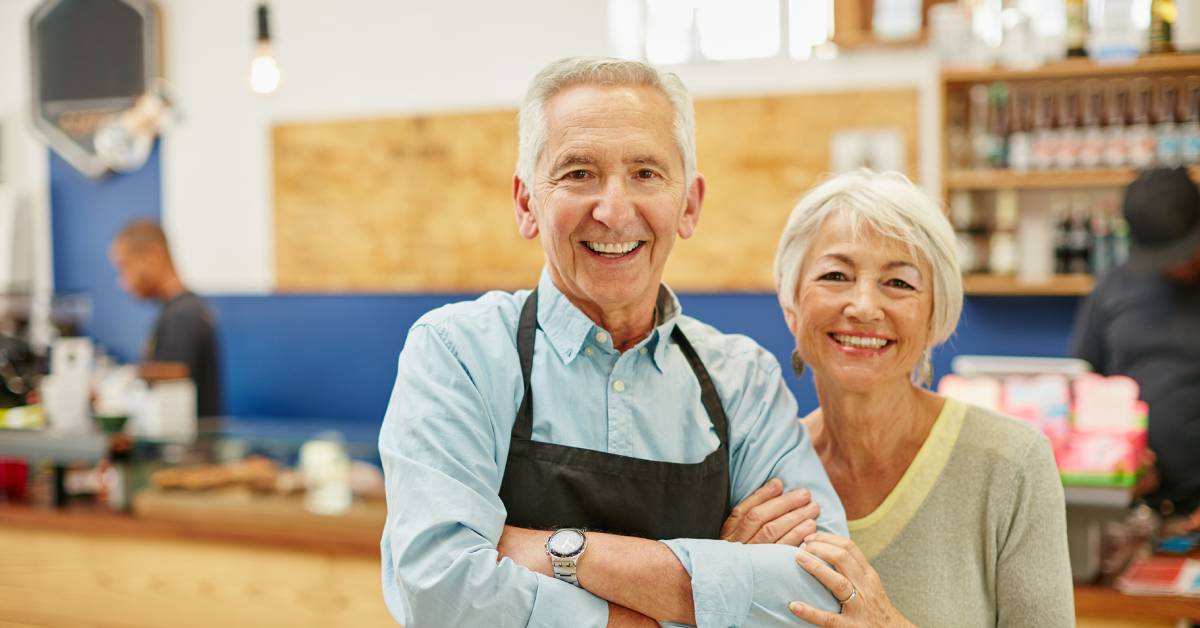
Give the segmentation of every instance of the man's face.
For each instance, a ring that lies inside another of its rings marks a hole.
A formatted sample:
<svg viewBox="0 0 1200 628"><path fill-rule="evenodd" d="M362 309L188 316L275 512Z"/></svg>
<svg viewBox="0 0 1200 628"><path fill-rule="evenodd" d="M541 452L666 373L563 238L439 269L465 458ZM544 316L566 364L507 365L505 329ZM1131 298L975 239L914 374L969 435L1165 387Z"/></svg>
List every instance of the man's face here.
<svg viewBox="0 0 1200 628"><path fill-rule="evenodd" d="M110 247L109 254L110 260L117 271L121 287L128 293L136 298L144 299L153 297L156 283L155 265L147 251L136 252L121 242L116 242Z"/></svg>
<svg viewBox="0 0 1200 628"><path fill-rule="evenodd" d="M589 317L598 320L622 311L652 311L665 264L677 236L689 238L695 229L703 195L703 179L697 174L690 191L684 177L682 157L674 140L672 107L665 96L651 87L574 85L559 92L546 103L547 140L530 183L514 177L514 198L519 229L526 239L540 235L550 274L557 287Z"/></svg>

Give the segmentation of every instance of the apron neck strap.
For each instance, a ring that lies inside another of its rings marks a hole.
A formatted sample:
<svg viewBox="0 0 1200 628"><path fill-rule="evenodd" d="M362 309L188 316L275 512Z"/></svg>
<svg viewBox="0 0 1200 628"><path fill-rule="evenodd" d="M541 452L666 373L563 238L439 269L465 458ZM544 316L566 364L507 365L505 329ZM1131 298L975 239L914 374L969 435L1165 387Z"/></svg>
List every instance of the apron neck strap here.
<svg viewBox="0 0 1200 628"><path fill-rule="evenodd" d="M538 292L535 288L527 298L522 308L517 333L517 345L522 373L523 395L512 434L513 439L532 440L533 403L531 381L534 348L537 325L537 308ZM678 344L700 385L702 403L720 438L721 446L728 447L728 420L712 379L703 363L680 327L676 324L670 337Z"/></svg>

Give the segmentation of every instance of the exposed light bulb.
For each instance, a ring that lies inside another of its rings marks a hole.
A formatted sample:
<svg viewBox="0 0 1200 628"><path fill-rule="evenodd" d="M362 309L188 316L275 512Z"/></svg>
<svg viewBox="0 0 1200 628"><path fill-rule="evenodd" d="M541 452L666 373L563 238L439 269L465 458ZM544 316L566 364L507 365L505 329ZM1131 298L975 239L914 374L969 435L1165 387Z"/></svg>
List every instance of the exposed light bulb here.
<svg viewBox="0 0 1200 628"><path fill-rule="evenodd" d="M281 79L281 73L271 50L269 43L265 41L260 41L255 55L251 63L250 74L250 85L252 90L259 94L271 94L277 89Z"/></svg>
<svg viewBox="0 0 1200 628"><path fill-rule="evenodd" d="M250 73L250 86L253 91L259 94L271 94L278 88L281 78L281 73L272 52L270 41L269 12L266 3L258 4L256 12L257 40L256 52L251 64Z"/></svg>

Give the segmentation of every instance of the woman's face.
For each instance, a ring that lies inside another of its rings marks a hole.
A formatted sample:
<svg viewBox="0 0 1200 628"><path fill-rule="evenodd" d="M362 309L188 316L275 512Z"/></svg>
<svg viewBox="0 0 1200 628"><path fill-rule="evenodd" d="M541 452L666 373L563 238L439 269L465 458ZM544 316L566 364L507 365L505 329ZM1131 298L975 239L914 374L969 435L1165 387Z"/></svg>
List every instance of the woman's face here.
<svg viewBox="0 0 1200 628"><path fill-rule="evenodd" d="M801 356L817 375L846 390L865 390L902 379L907 381L928 343L933 301L931 267L926 261L916 258L904 243L882 235L868 225L863 228L857 241L853 237L849 224L840 211L826 219L815 236L800 269L796 307L787 317Z"/></svg>

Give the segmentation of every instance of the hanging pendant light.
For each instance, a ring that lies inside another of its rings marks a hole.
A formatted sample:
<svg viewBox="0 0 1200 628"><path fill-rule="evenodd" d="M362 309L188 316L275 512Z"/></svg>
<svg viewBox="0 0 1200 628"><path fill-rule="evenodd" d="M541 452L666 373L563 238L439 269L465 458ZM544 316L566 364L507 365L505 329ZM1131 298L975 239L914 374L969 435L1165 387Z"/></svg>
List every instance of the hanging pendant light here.
<svg viewBox="0 0 1200 628"><path fill-rule="evenodd" d="M272 51L270 40L269 17L268 6L264 3L257 5L257 41L255 54L251 63L249 80L251 89L257 94L271 94L277 89L281 79L281 73Z"/></svg>

